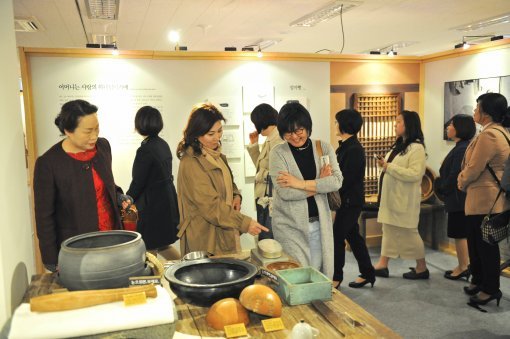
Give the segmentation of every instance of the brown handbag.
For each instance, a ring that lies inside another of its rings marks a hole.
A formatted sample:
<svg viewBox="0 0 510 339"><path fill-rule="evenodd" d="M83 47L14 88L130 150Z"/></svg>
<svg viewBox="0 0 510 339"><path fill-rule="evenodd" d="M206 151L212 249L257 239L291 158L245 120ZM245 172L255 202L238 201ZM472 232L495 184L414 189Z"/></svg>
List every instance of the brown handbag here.
<svg viewBox="0 0 510 339"><path fill-rule="evenodd" d="M334 211L338 210L341 206L341 200L340 195L338 190L335 191L327 193L327 197L330 210ZM320 140L316 140L316 145L319 157L319 160L323 155L322 146Z"/></svg>

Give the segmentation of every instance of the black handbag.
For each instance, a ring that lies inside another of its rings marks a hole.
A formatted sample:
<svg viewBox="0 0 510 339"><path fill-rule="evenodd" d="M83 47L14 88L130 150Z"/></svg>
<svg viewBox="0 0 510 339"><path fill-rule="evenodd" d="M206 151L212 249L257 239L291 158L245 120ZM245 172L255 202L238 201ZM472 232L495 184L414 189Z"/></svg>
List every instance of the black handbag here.
<svg viewBox="0 0 510 339"><path fill-rule="evenodd" d="M510 210L495 214L492 214L492 211L496 203L501 195L504 191L501 187L500 181L491 167L487 164L486 166L489 171L496 181L500 189L496 198L488 214L484 218L482 222L481 227L482 239L486 242L493 245L497 245L501 241L509 237L510 233Z"/></svg>
<svg viewBox="0 0 510 339"><path fill-rule="evenodd" d="M341 198L338 190L335 191L327 193L328 204L331 211L334 211L338 210L341 206ZM323 154L321 142L322 141L318 140L316 142L316 146L318 151L319 159Z"/></svg>

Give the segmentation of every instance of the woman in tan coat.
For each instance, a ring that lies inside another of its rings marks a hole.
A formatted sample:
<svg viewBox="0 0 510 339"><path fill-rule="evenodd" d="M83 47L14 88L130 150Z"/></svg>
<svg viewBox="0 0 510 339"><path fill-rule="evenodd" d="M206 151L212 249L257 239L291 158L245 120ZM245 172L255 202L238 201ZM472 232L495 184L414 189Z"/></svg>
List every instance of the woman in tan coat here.
<svg viewBox="0 0 510 339"><path fill-rule="evenodd" d="M180 160L177 184L180 220L178 236L180 240L181 255L194 251L205 251L215 255L229 253L235 253L240 251L240 233L248 233L255 235L269 230L251 218L240 213L241 203L241 196L233 180L233 176L229 167L225 156L221 152L221 139L223 131L222 123L225 119L215 106L208 104L203 104L195 107L192 111L182 139L177 148L177 155Z"/></svg>
<svg viewBox="0 0 510 339"><path fill-rule="evenodd" d="M500 263L500 254L498 246L489 244L483 241L481 230L482 220L494 204L493 213L499 213L510 209L510 205L504 194L498 195L500 186L492 174L491 169L500 181L505 163L509 156L510 148L506 138L510 137L505 127L510 126L510 112L506 98L499 93L488 93L480 96L477 100L477 106L474 112L474 121L482 126L482 132L472 140L467 148L458 179L458 189L467 192L465 206L468 248L472 278L470 286L463 287L466 294L473 296L469 299L473 303L483 305L492 300L497 300L498 306L502 295L499 289Z"/></svg>

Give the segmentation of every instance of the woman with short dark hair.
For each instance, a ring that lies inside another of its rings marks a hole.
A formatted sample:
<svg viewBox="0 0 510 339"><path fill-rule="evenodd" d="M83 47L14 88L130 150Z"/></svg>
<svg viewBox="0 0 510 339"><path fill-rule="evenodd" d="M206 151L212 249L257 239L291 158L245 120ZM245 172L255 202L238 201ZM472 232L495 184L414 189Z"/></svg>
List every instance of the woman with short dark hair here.
<svg viewBox="0 0 510 339"><path fill-rule="evenodd" d="M268 228L270 232L262 232L259 236L258 240L269 239L273 238L271 217L269 211L269 201L263 197L271 195L272 186L269 176L269 155L271 150L277 145L283 142L278 133L276 126L278 113L271 105L263 103L255 107L250 116L253 123L255 125L256 131L249 133L250 143L247 150L256 168L254 195L257 213L257 221ZM259 147L259 134L266 137L261 149Z"/></svg>
<svg viewBox="0 0 510 339"><path fill-rule="evenodd" d="M257 236L262 230L267 233L268 229L249 217L240 213L242 199L225 156L221 152L221 139L223 132L223 127L222 123L225 119L219 110L212 104L202 104L193 108L186 127L183 132L183 138L177 147L177 155L180 160L178 176L178 192L180 219L178 235L180 239L181 256L193 251L205 251L215 255L229 253L235 253L240 251L240 233L249 233Z"/></svg>
<svg viewBox="0 0 510 339"><path fill-rule="evenodd" d="M510 138L506 128L510 127L510 110L506 98L498 93L488 93L477 97L477 105L474 112L474 121L482 126L482 132L473 139L467 147L457 183L459 189L466 192L465 212L467 221L467 240L472 278L469 286L464 287L465 294L471 295L469 302L484 305L492 300L496 300L498 306L502 295L500 288L500 253L498 245L489 244L482 239L481 224L485 216L490 212L496 214L510 209L510 203L500 191L500 186L498 182L501 178L510 149L507 139Z"/></svg>
<svg viewBox="0 0 510 339"><path fill-rule="evenodd" d="M153 255L158 253L168 260L179 258L178 252L171 246L177 239L177 226L179 222L179 216L176 191L173 183L172 166L172 154L167 142L158 135L163 127L163 121L160 111L153 107L145 106L137 111L135 118L135 129L144 138L136 153L135 159L133 163L131 184L127 192L133 199L139 213L139 219L137 223L137 231L141 234L147 248Z"/></svg>
<svg viewBox="0 0 510 339"><path fill-rule="evenodd" d="M467 146L476 133L476 127L472 116L464 114L458 114L453 117L447 125L447 134L448 138L456 143L454 148L449 152L443 161L439 170L440 174L436 190L440 195L444 196L445 209L448 214L447 236L455 240L456 253L458 261L458 265L452 270L447 270L444 275L445 279L456 280L463 278L469 279L470 273L468 268L469 262L468 253L466 219L464 209L466 194L457 188L457 178L461 170L461 165Z"/></svg>
<svg viewBox="0 0 510 339"><path fill-rule="evenodd" d="M363 122L361 114L353 109L345 109L338 112L335 116L338 136L340 137L339 146L336 152L337 159L343 178L342 185L339 191L342 203L340 209L337 210L333 227L335 255L334 259L335 269L333 277L334 287L339 287L343 279L343 269L345 262L345 241L347 241L358 263L360 277L348 285L353 288L359 288L369 283L373 286L375 279L375 274L364 238L360 235L358 221L364 202L364 179L366 162L364 149L356 135L361 129Z"/></svg>
<svg viewBox="0 0 510 339"><path fill-rule="evenodd" d="M64 104L54 123L65 138L53 146L36 160L34 172L34 197L37 234L43 263L48 270L55 271L58 267L58 255L61 243L68 238L85 233L121 229L120 213L117 205L120 188L116 187L113 176L111 149L107 140L99 137L99 123L97 115L98 108L84 100L73 100Z"/></svg>
<svg viewBox="0 0 510 339"><path fill-rule="evenodd" d="M416 259L416 267L403 274L403 279L429 279L429 271L426 266L424 245L418 231L418 227L421 199L421 182L426 168L425 164L426 158L424 139L419 116L417 112L404 110L397 116L395 124L396 141L384 158L380 157L377 163L382 170L380 178L380 205L378 215L378 222L382 224L383 233L380 259L375 266L375 276L389 277L388 265L390 258Z"/></svg>
<svg viewBox="0 0 510 339"><path fill-rule="evenodd" d="M271 179L275 183L273 199L273 231L275 239L280 242L285 252L304 266L311 266L321 271L330 279L333 275L333 236L331 214L328 203L327 193L340 189L342 177L336 161L333 149L329 143L310 139L312 128L312 122L310 114L300 103L286 103L279 112L277 127L280 135L286 142L274 147L270 155L269 163ZM323 152L322 158L318 154L319 144Z"/></svg>

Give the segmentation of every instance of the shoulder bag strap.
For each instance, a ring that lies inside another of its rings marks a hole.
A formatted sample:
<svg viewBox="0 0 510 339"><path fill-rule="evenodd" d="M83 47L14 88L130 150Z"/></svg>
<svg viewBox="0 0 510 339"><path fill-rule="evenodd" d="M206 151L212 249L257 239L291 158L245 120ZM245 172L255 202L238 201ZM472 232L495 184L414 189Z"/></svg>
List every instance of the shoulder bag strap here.
<svg viewBox="0 0 510 339"><path fill-rule="evenodd" d="M494 178L500 188L500 189L496 198L489 212L489 215L492 214L492 211L494 207L502 192L504 192L503 188L501 187L501 183L499 179L496 175L494 171L490 166L489 164L486 164L486 166L489 171ZM490 128L499 131L505 138L509 146L510 146L510 141L509 139L503 131L497 128Z"/></svg>
<svg viewBox="0 0 510 339"><path fill-rule="evenodd" d="M319 157L322 157L323 154L321 142L320 140L316 140L316 146Z"/></svg>

